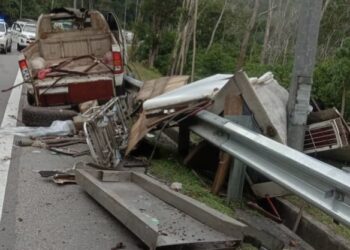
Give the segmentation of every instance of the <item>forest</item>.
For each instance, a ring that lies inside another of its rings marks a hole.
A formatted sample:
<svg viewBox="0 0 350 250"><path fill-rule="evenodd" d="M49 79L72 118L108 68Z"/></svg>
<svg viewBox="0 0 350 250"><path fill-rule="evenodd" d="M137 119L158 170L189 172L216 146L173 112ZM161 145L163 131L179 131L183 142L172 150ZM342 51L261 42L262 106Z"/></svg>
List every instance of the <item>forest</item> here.
<svg viewBox="0 0 350 250"><path fill-rule="evenodd" d="M251 76L258 76L268 71L272 71L280 84L288 88L292 72L299 11L303 6L303 0L167 0L97 0L93 2L93 8L101 10L113 10L118 16L125 29L134 31L134 38L129 53L130 62L137 62L161 75L190 74L194 80L217 73L233 73L238 69L243 68ZM317 62L313 82L313 97L321 107L337 107L346 117L350 119L350 102L347 102L350 86L350 27L348 23L350 19L350 0L323 0L321 25L318 45ZM28 0L24 1L16 0L0 0L0 10L11 22L20 16L20 5L22 1L22 17L37 18L40 13L47 12L53 7L73 6L73 0ZM78 7L87 7L89 1L77 0Z"/></svg>

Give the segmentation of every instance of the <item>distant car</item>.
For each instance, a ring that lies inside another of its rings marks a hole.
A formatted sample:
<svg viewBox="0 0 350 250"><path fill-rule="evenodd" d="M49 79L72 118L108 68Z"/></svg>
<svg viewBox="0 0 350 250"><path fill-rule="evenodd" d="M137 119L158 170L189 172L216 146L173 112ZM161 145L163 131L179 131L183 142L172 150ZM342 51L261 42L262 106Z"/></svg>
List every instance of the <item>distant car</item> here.
<svg viewBox="0 0 350 250"><path fill-rule="evenodd" d="M0 49L5 55L7 52L11 52L12 43L12 39L11 34L9 31L9 28L7 24L4 20L0 20Z"/></svg>
<svg viewBox="0 0 350 250"><path fill-rule="evenodd" d="M35 41L36 33L36 24L30 23L23 25L22 31L19 36L17 42L17 48L19 51L26 47Z"/></svg>
<svg viewBox="0 0 350 250"><path fill-rule="evenodd" d="M36 21L35 21L31 19L20 19L13 23L11 31L12 33L12 37L13 41L17 43L17 50L21 50L26 47L35 40L36 25Z"/></svg>

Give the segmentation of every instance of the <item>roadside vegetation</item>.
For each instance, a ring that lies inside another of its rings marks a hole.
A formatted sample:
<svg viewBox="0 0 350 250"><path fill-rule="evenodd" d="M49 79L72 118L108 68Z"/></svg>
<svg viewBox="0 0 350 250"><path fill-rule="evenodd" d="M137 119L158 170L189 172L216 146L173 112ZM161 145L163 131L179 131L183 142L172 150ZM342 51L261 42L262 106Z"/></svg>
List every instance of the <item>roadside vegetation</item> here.
<svg viewBox="0 0 350 250"><path fill-rule="evenodd" d="M350 228L347 227L341 224L336 224L333 220L333 218L332 218L319 209L307 203L300 198L294 195L289 195L291 196L287 196L284 198L293 204L298 207L300 207L304 206L304 211L322 223L328 226L332 231L338 235L340 235L347 239L350 239Z"/></svg>
<svg viewBox="0 0 350 250"><path fill-rule="evenodd" d="M270 70L284 87L288 87L293 67L294 47L297 31L298 11L304 1L256 0L186 0L182 1L178 0L165 1L161 0L131 0L125 1L109 0L93 1L94 8L116 12L122 22L122 26L134 33L134 37L129 56L134 65L139 65L150 69L149 77L161 75L178 74L191 74L194 64L194 80L217 73L232 73L237 69L243 67L250 76L258 76ZM349 43L347 39L350 35L348 24L350 12L350 6L347 0L324 0L313 91L313 96L319 103L321 107L336 107L343 112L346 118L350 117L350 103L347 102L349 89ZM22 2L22 17L36 19L42 12L47 12L53 7L72 7L73 1L69 0L51 1L27 0ZM9 22L16 20L20 15L20 1L7 0L0 2L1 15L6 17ZM80 8L81 1L77 1ZM85 1L86 8L89 1Z"/></svg>
<svg viewBox="0 0 350 250"><path fill-rule="evenodd" d="M211 193L209 187L204 185L197 175L189 168L187 168L181 164L175 159L152 160L152 165L150 169L150 173L162 181L170 185L174 182L178 182L182 184L182 188L181 192L193 198L202 202L210 207L214 208L221 212L234 217L235 204L228 204L225 199Z"/></svg>

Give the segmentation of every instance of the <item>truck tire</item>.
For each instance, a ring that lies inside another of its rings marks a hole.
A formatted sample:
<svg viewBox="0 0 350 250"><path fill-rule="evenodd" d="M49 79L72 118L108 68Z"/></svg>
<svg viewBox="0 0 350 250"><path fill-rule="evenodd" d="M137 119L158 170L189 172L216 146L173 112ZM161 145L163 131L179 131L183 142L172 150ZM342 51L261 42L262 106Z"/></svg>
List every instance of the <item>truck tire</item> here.
<svg viewBox="0 0 350 250"><path fill-rule="evenodd" d="M6 43L4 48L3 51L4 54L7 54L7 43Z"/></svg>
<svg viewBox="0 0 350 250"><path fill-rule="evenodd" d="M8 48L8 52L11 53L12 49L12 42L11 40L10 46Z"/></svg>
<svg viewBox="0 0 350 250"><path fill-rule="evenodd" d="M27 98L24 98L24 103L22 111L22 122L27 126L50 126L53 121L58 120L72 120L73 117L78 115L78 112L77 112L73 110L61 109L57 107L41 107L33 106L29 104Z"/></svg>

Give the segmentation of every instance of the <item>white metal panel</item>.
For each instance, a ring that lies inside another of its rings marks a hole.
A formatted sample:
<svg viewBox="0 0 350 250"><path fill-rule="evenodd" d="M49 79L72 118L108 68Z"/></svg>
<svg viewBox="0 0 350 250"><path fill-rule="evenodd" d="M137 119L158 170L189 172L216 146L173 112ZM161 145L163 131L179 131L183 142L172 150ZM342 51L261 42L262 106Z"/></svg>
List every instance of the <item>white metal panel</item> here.
<svg viewBox="0 0 350 250"><path fill-rule="evenodd" d="M143 103L144 110L149 110L167 107L204 99L208 98L213 99L216 95L229 81L234 75L228 74L217 74L194 82L187 85L164 94L154 98L148 100Z"/></svg>

